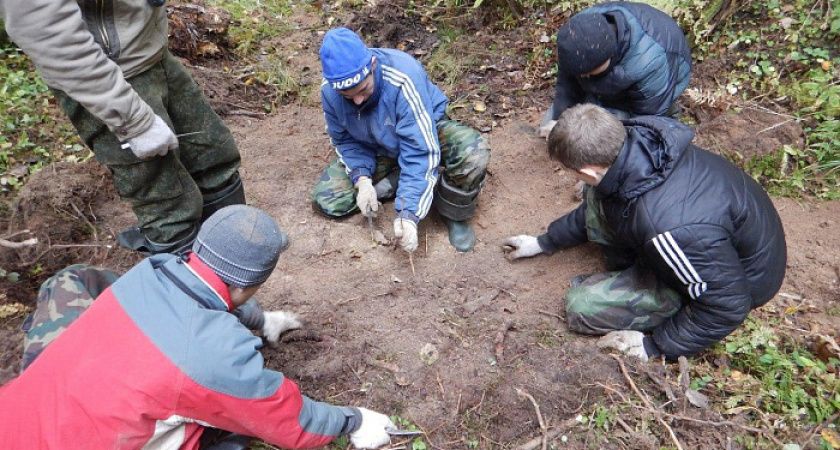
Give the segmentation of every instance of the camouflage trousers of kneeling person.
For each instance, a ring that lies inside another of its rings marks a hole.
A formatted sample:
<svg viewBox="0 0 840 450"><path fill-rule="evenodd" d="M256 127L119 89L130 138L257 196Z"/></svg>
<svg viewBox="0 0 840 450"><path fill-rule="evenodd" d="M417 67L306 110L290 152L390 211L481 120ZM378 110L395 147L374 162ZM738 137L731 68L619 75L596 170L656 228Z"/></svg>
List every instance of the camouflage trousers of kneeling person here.
<svg viewBox="0 0 840 450"><path fill-rule="evenodd" d="M490 149L487 139L476 130L453 120L443 119L436 123L441 153L441 164L444 168L443 176L449 185L465 191L471 192L478 188L484 180L490 157ZM357 212L356 197L357 191L350 180L346 167L337 156L330 162L313 190L312 199L314 207L328 216L341 217ZM383 157L377 157L375 172L372 176L374 185L386 178L398 179L400 168L396 159Z"/></svg>
<svg viewBox="0 0 840 450"><path fill-rule="evenodd" d="M52 342L84 312L102 292L110 286L120 276L115 272L105 269L87 265L77 264L63 269L48 279L41 286L38 294L36 309L26 320L22 328L25 333L22 371L26 369L44 350Z"/></svg>
<svg viewBox="0 0 840 450"><path fill-rule="evenodd" d="M170 243L186 235L202 217L203 194L216 192L230 182L240 165L240 155L232 134L208 102L201 89L181 63L166 51L162 60L145 71L126 80L142 101L149 105L155 114L161 117L178 137L178 148L163 155L141 160L129 150L121 148L120 139L101 121L82 105L62 91L53 89L53 94L87 146L91 148L98 162L108 167L121 199L130 203L143 235L153 242Z"/></svg>
<svg viewBox="0 0 840 450"><path fill-rule="evenodd" d="M583 334L600 335L616 330L627 330L646 331L652 329L674 314L682 307L683 297L679 292L671 288L658 279L653 271L638 260L625 269L588 276L576 286L570 288L565 297L567 322L571 330ZM594 190L588 187L584 194L586 203L586 225L588 240L600 244L607 254L628 253L631 251L622 247L607 224L600 201L596 198Z"/></svg>

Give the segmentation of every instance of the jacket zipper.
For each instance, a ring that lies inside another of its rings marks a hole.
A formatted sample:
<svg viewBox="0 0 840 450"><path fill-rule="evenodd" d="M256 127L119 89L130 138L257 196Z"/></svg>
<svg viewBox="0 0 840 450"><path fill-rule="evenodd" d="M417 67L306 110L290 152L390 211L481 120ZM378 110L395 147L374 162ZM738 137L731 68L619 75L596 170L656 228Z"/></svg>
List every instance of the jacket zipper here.
<svg viewBox="0 0 840 450"><path fill-rule="evenodd" d="M105 0L95 0L96 12L95 16L96 26L101 38L106 55L112 56L110 39L104 24L105 18Z"/></svg>

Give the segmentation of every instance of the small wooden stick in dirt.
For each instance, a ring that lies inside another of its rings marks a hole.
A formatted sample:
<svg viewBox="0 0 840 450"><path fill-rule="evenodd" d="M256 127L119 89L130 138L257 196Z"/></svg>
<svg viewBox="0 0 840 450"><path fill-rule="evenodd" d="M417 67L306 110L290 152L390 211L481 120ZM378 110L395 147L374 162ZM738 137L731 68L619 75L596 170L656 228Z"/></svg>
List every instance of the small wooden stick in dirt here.
<svg viewBox="0 0 840 450"><path fill-rule="evenodd" d="M494 347L496 360L499 365L501 365L503 361L504 346L504 342L507 331L515 327L514 321L508 319L503 325L496 335L495 339L495 343Z"/></svg>
<svg viewBox="0 0 840 450"><path fill-rule="evenodd" d="M412 271L412 273L415 277L416 276L415 265L414 267L413 258L413 252L408 252L410 266Z"/></svg>
<svg viewBox="0 0 840 450"><path fill-rule="evenodd" d="M523 390L519 388L515 388L515 390L519 396L527 398L531 402L534 407L535 411L542 434L541 450L547 450L547 429L541 413L539 405L536 401L533 396Z"/></svg>
<svg viewBox="0 0 840 450"><path fill-rule="evenodd" d="M0 239L0 246L15 249L27 247L37 245L39 241L37 238L31 238L23 241L17 242L10 241L5 239Z"/></svg>
<svg viewBox="0 0 840 450"><path fill-rule="evenodd" d="M565 430L570 429L579 424L578 420L574 418L565 421L553 429L546 432L544 436L535 438L515 448L515 450L533 450L541 446L543 442L551 440L562 434Z"/></svg>
<svg viewBox="0 0 840 450"><path fill-rule="evenodd" d="M678 450L684 450L680 442L676 436L672 428L664 421L660 415L660 412L653 408L650 402L644 394L639 390L627 371L626 367L621 359L616 354L611 354L611 357L617 361L623 375L633 391L637 394L650 412L654 414L657 420L665 427Z"/></svg>

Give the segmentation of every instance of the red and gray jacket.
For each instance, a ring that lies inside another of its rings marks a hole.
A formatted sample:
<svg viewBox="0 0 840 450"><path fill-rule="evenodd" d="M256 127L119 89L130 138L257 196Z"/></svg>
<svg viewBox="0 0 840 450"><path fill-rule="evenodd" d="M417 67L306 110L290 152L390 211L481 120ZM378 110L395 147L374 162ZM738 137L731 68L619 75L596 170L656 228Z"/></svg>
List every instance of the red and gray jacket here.
<svg viewBox="0 0 840 450"><path fill-rule="evenodd" d="M340 434L351 432L359 423L357 410L316 402L302 395L296 384L278 372L265 369L259 349L263 343L230 314L231 302L224 282L196 257L182 259L171 255L159 255L141 262L102 293L87 311L55 340L21 376L0 388L0 439L5 449L196 449L205 425L259 438L284 448L312 448L325 445Z"/></svg>

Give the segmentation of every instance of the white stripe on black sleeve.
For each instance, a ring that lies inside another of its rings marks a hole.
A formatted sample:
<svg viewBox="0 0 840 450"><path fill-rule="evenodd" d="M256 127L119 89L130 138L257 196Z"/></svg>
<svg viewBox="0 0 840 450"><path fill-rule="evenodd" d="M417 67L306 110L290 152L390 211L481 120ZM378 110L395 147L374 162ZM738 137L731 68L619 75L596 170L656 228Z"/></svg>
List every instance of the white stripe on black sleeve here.
<svg viewBox="0 0 840 450"><path fill-rule="evenodd" d="M707 288L707 283L703 281L688 259L685 254L673 238L670 232L665 232L654 237L652 241L660 255L666 263L673 271L683 284L687 286L687 291L692 299L698 298Z"/></svg>

